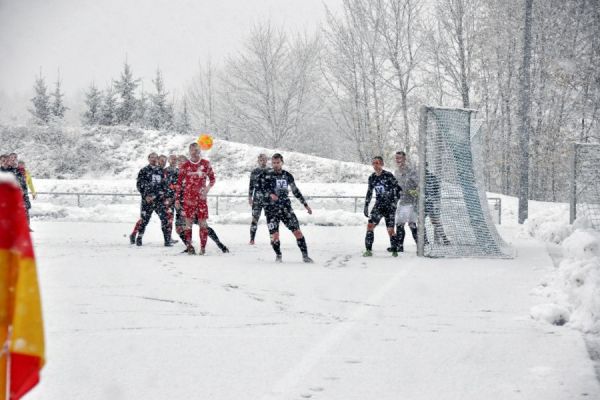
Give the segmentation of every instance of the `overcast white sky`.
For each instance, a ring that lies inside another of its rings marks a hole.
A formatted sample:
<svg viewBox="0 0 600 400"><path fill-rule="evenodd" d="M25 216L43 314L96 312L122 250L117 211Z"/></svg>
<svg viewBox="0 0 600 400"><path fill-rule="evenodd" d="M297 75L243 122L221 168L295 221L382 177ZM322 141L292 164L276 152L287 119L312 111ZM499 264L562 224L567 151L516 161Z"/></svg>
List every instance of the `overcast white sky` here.
<svg viewBox="0 0 600 400"><path fill-rule="evenodd" d="M0 0L0 92L10 95L27 92L32 94L33 80L41 68L48 82L54 82L59 67L65 91L69 94L86 87L93 79L101 89L120 72L126 54L136 76L141 77L149 84L157 65L162 69L168 88L180 91L196 70L199 61L209 57L216 62L238 49L249 28L258 21L269 18L276 24L294 30L313 30L324 17L324 3L335 9L340 0Z"/></svg>

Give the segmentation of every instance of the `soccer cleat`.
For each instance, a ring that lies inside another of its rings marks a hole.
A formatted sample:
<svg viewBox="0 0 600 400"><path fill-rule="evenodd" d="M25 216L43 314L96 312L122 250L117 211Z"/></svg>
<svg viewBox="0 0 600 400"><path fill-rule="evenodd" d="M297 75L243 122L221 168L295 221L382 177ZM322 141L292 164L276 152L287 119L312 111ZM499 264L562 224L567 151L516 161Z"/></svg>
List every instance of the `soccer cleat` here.
<svg viewBox="0 0 600 400"><path fill-rule="evenodd" d="M178 240L176 239L171 238L170 240L169 238L169 242L172 244L174 244L178 242Z"/></svg>
<svg viewBox="0 0 600 400"><path fill-rule="evenodd" d="M371 250L367 250L363 253L363 257L369 257L373 256L373 254Z"/></svg>
<svg viewBox="0 0 600 400"><path fill-rule="evenodd" d="M224 253L228 253L230 252L228 248L224 245L220 245L222 246L219 246L222 252Z"/></svg>
<svg viewBox="0 0 600 400"><path fill-rule="evenodd" d="M278 254L280 255L276 255L276 257L275 262L278 263L282 263L282 255Z"/></svg>
<svg viewBox="0 0 600 400"><path fill-rule="evenodd" d="M189 255L195 255L196 253L194 247L190 245L191 246L188 246L186 250L184 252L188 254Z"/></svg>
<svg viewBox="0 0 600 400"><path fill-rule="evenodd" d="M173 243L170 241L168 241L164 243L164 246L167 247L173 247Z"/></svg>
<svg viewBox="0 0 600 400"><path fill-rule="evenodd" d="M398 250L397 252L394 248L394 250L392 250L392 256L394 257L398 257Z"/></svg>
<svg viewBox="0 0 600 400"><path fill-rule="evenodd" d="M249 245L255 245L255 241L254 240L250 240Z"/></svg>
<svg viewBox="0 0 600 400"><path fill-rule="evenodd" d="M303 262L308 263L314 263L314 262L308 255L304 255L306 256L303 256Z"/></svg>
<svg viewBox="0 0 600 400"><path fill-rule="evenodd" d="M136 235L137 234L133 233L129 236L130 242L130 244L134 245L136 242Z"/></svg>
<svg viewBox="0 0 600 400"><path fill-rule="evenodd" d="M205 248L200 248L199 253L198 251L198 255L202 255L201 256L206 254Z"/></svg>
<svg viewBox="0 0 600 400"><path fill-rule="evenodd" d="M142 237L140 236L138 236L136 240L136 245L138 246L142 246Z"/></svg>

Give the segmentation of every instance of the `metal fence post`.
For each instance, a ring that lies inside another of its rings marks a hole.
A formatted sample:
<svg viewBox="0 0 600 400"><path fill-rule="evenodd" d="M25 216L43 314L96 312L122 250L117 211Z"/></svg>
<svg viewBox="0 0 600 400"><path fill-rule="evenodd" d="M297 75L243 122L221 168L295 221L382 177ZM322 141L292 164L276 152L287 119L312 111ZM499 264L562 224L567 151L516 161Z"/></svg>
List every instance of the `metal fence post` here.
<svg viewBox="0 0 600 400"><path fill-rule="evenodd" d="M571 153L571 167L570 192L570 224L573 224L577 216L576 214L577 198L577 188L576 184L577 174L576 167L577 169L577 143L573 143Z"/></svg>
<svg viewBox="0 0 600 400"><path fill-rule="evenodd" d="M357 213L357 205L358 199L356 196L354 199L354 213Z"/></svg>
<svg viewBox="0 0 600 400"><path fill-rule="evenodd" d="M80 196L80 194L77 194L77 203L78 207L81 207Z"/></svg>

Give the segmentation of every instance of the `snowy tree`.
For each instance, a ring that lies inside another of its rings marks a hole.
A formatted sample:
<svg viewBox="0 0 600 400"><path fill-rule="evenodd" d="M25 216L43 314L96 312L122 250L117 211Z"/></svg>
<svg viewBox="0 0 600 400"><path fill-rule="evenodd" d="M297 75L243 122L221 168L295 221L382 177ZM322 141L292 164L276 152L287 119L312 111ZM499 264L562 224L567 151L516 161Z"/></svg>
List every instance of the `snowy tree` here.
<svg viewBox="0 0 600 400"><path fill-rule="evenodd" d="M157 68L156 77L153 82L156 92L150 95L150 103L148 113L148 119L150 127L157 129L169 129L173 127L173 105L169 102L167 98L169 94L165 89L161 71Z"/></svg>
<svg viewBox="0 0 600 400"><path fill-rule="evenodd" d="M99 124L101 120L102 114L102 94L100 90L99 91L93 82L88 89L85 94L85 101L87 109L82 116L82 120L83 124L87 126L91 126Z"/></svg>
<svg viewBox="0 0 600 400"><path fill-rule="evenodd" d="M28 110L33 116L37 124L44 125L50 121L51 113L50 97L47 93L47 88L43 77L40 71L40 75L36 78L34 86L35 96L31 100L33 104L34 108Z"/></svg>
<svg viewBox="0 0 600 400"><path fill-rule="evenodd" d="M61 90L61 84L60 77L57 77L55 84L55 89L52 93L51 112L52 117L56 119L63 120L65 112L68 108L64 104L63 99L64 95Z"/></svg>
<svg viewBox="0 0 600 400"><path fill-rule="evenodd" d="M100 121L100 125L112 126L117 124L117 117L116 112L117 106L116 95L113 87L110 84L104 92L104 97L101 110Z"/></svg>
<svg viewBox="0 0 600 400"><path fill-rule="evenodd" d="M116 109L117 120L119 124L130 125L133 121L137 105L137 101L135 97L135 92L139 84L139 79L134 79L130 65L125 61L123 70L121 73L120 79L114 82L114 87L120 99Z"/></svg>
<svg viewBox="0 0 600 400"><path fill-rule="evenodd" d="M235 57L230 57L227 61L223 78L226 106L231 109L233 130L239 133L241 140L276 147L280 146L290 139L301 134L300 127L305 119L311 118L313 110L309 103L312 80L315 71L318 47L316 38L300 37L291 40L284 31L275 28L267 22L255 26L250 33L242 52Z"/></svg>
<svg viewBox="0 0 600 400"><path fill-rule="evenodd" d="M519 197L519 209L518 222L522 224L527 219L528 215L529 185L529 136L530 123L529 119L530 101L530 75L531 53L531 40L532 10L533 0L525 0L525 14L523 44L523 61L520 73L519 113L520 125L520 174Z"/></svg>
<svg viewBox="0 0 600 400"><path fill-rule="evenodd" d="M181 110L179 114L178 119L176 126L177 131L183 134L187 134L191 132L191 123L187 105L187 100L184 98Z"/></svg>
<svg viewBox="0 0 600 400"><path fill-rule="evenodd" d="M148 97L142 86L140 97L136 101L135 111L133 117L133 121L135 121L137 125L144 128L149 127L148 114L148 110L149 106L148 101Z"/></svg>

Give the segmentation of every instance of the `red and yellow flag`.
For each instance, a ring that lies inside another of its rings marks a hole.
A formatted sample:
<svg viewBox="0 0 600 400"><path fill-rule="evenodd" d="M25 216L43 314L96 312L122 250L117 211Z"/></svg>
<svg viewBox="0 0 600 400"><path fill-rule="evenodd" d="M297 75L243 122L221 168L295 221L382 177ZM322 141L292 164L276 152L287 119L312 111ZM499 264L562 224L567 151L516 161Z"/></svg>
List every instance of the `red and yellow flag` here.
<svg viewBox="0 0 600 400"><path fill-rule="evenodd" d="M8 179L0 179L0 352L0 400L8 399L13 400L19 399L38 383L40 370L44 364L44 340L41 307L34 254L24 207L22 191Z"/></svg>

